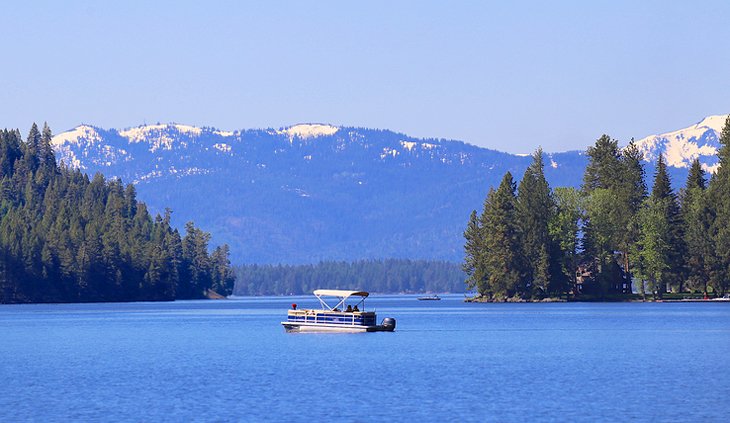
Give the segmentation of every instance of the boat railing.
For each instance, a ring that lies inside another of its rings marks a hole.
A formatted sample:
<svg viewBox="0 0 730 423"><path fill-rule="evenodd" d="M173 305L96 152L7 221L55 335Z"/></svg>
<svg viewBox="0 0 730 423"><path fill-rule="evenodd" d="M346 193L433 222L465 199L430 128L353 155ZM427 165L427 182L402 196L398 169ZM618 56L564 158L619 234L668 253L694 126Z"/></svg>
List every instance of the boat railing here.
<svg viewBox="0 0 730 423"><path fill-rule="evenodd" d="M294 321L306 323L315 323L313 324L328 323L342 325L363 325L366 320L372 319L372 324L375 324L375 314L371 312L364 312L359 314L351 313L334 313L330 312L320 313L317 312L309 313L304 310L301 312L289 315L289 317L295 317Z"/></svg>

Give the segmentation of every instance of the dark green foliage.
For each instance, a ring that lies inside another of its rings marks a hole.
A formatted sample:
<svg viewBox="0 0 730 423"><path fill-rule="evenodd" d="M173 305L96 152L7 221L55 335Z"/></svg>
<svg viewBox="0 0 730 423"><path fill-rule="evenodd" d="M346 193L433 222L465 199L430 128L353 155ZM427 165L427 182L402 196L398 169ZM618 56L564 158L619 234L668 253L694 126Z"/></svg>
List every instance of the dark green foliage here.
<svg viewBox="0 0 730 423"><path fill-rule="evenodd" d="M315 265L246 265L235 268L236 278L234 295L288 295L309 294L315 289L326 287L334 289L360 289L372 292L392 293L439 292L463 292L464 275L458 264L439 261L389 259L349 262L321 262Z"/></svg>
<svg viewBox="0 0 730 423"><path fill-rule="evenodd" d="M728 117L719 140L721 146L718 152L720 166L710 182L707 193L710 213L715 218L710 227L711 235L714 244L710 278L710 284L717 293L725 294L730 288L730 117Z"/></svg>
<svg viewBox="0 0 730 423"><path fill-rule="evenodd" d="M642 284L642 295L644 281L648 282L649 288L655 297L661 298L662 294L670 290L679 292L683 290L686 277L685 266L686 252L684 234L684 227L677 196L672 189L664 160L661 155L658 160L651 197L646 200L638 215L639 229L639 237L632 246L632 252L637 256L636 273Z"/></svg>
<svg viewBox="0 0 730 423"><path fill-rule="evenodd" d="M648 281L650 290L655 296L660 298L669 279L672 270L670 237L671 229L666 213L670 199L652 195L645 203L639 213L638 218L641 230L639 237L633 248L633 253L637 256L638 261L635 267L637 276L643 281Z"/></svg>
<svg viewBox="0 0 730 423"><path fill-rule="evenodd" d="M515 190L515 184L511 174L507 172L497 190L490 193L485 205L480 224L483 229L484 237L484 264L487 276L487 290L480 294L495 298L503 298L527 294L527 285L524 277L526 269L521 242L521 233L517 218Z"/></svg>
<svg viewBox="0 0 730 423"><path fill-rule="evenodd" d="M478 292L483 293L487 291L487 283L488 277L484 263L483 255L485 254L483 229L476 211L474 210L471 214L466 230L464 232L464 236L466 241L464 246L465 256L462 269L467 276L466 283L468 290L475 290ZM489 196L493 195L491 189Z"/></svg>
<svg viewBox="0 0 730 423"><path fill-rule="evenodd" d="M697 188L702 190L706 189L705 173L701 166L699 159L696 158L693 162L690 168L688 175L687 183L686 187L688 190L693 188Z"/></svg>
<svg viewBox="0 0 730 423"><path fill-rule="evenodd" d="M618 147L618 142L603 134L596 142L594 146L588 148L587 153L589 160L584 176L583 194L586 198L586 219L583 230L585 235L582 240L586 265L590 272L596 289L596 293L603 295L623 284L623 281L614 279L616 273L613 268L623 235L621 223L622 213L621 205L617 201L622 185L621 177L622 173L621 153Z"/></svg>
<svg viewBox="0 0 730 423"><path fill-rule="evenodd" d="M684 225L684 239L686 247L686 267L688 288L707 294L708 290L708 279L707 275L711 275L713 260L715 254L711 228L714 216L709 206L704 175L698 159L695 159L690 169L688 180L683 194L681 208Z"/></svg>
<svg viewBox="0 0 730 423"><path fill-rule="evenodd" d="M545 297L552 293L561 291L559 284L559 267L551 266L556 253L556 246L549 234L549 224L556 212L556 206L550 189L544 174L543 152L541 148L533 154L533 162L527 169L519 185L516 206L516 218L520 227L521 243L524 257L529 257L525 271L525 279L527 283L527 291L537 297Z"/></svg>
<svg viewBox="0 0 730 423"><path fill-rule="evenodd" d="M618 219L618 225L623 229L619 238L619 248L622 253L623 263L623 271L627 281L631 281L631 275L632 265L630 257L631 246L638 240L640 230L638 220L638 214L647 195L647 190L645 180L645 174L642 162L643 156L632 139L628 146L621 153L621 186L617 189Z"/></svg>
<svg viewBox="0 0 730 423"><path fill-rule="evenodd" d="M620 160L620 151L618 147L618 141L610 138L610 136L603 134L596 142L594 146L588 148L587 155L589 158L589 162L585 169L583 187L584 193L589 193L596 189L612 189L617 188L620 184L620 177L622 168Z"/></svg>
<svg viewBox="0 0 730 423"><path fill-rule="evenodd" d="M591 274L592 283L588 287L594 293L603 296L612 291L620 290L626 283L620 272L616 272L614 266L619 257L617 253L621 251L621 242L624 237L625 225L622 225L625 215L623 206L619 201L625 186L622 175L626 169L623 163L618 143L607 135L602 135L593 146L588 148L587 153L589 160L584 176L582 191L586 199L586 215L583 229L584 235L582 241L585 265Z"/></svg>
<svg viewBox="0 0 730 423"><path fill-rule="evenodd" d="M227 248L219 247L210 259L207 250L209 235L190 224L184 241L169 223L169 210L164 217L157 216L153 221L144 203L137 202L135 188L131 185L124 187L118 179L106 181L100 173L90 179L79 171L57 166L51 145L51 132L46 124L41 132L34 123L24 143L17 131L0 130L0 303L35 302L169 300L177 298L202 298L210 288L226 295L231 291L231 274Z"/></svg>
<svg viewBox="0 0 730 423"><path fill-rule="evenodd" d="M630 258L633 245L639 237L638 213L646 194L642 161L643 157L633 141L623 150L619 150L617 141L604 134L588 151L589 161L584 178L583 193L586 203L586 217L583 228L584 234L582 241L584 252L584 262L591 275L594 292L604 296L611 292L628 293L631 289L631 274L632 264Z"/></svg>
<svg viewBox="0 0 730 423"><path fill-rule="evenodd" d="M667 286L658 288L661 292L666 288L675 292L682 291L686 275L684 263L686 252L684 241L684 228L677 195L673 191L664 159L660 156L657 163L657 167L651 197L655 201L654 205L663 207L661 211L662 217L666 222L660 226L668 232L659 234L665 241L667 245L667 267L663 279Z"/></svg>
<svg viewBox="0 0 730 423"><path fill-rule="evenodd" d="M549 229L551 238L556 245L558 254L555 261L560 270L559 283L555 283L557 292L569 291L576 285L576 269L578 265L579 255L578 249L580 242L579 235L582 218L585 213L583 198L578 190L574 188L558 187L554 191L553 195L556 205L556 211L549 223Z"/></svg>

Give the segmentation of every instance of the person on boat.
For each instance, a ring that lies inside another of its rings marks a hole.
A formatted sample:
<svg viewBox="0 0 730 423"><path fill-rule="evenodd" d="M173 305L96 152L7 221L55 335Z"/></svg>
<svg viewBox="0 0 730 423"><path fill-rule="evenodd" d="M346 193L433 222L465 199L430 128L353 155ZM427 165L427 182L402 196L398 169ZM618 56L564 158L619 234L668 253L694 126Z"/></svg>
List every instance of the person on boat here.
<svg viewBox="0 0 730 423"><path fill-rule="evenodd" d="M352 306L351 305L347 305L346 312L353 312Z"/></svg>
<svg viewBox="0 0 730 423"><path fill-rule="evenodd" d="M359 309L357 305L355 305L353 309L353 312L359 312Z"/></svg>

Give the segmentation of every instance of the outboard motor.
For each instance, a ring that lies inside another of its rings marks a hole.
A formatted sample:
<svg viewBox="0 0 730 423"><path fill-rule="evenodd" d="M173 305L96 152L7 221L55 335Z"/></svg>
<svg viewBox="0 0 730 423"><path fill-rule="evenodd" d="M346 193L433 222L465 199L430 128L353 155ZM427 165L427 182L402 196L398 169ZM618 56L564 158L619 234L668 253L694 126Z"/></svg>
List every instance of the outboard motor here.
<svg viewBox="0 0 730 423"><path fill-rule="evenodd" d="M394 330L396 326L396 322L395 318L387 317L382 320L381 326L384 328L385 331L394 331Z"/></svg>

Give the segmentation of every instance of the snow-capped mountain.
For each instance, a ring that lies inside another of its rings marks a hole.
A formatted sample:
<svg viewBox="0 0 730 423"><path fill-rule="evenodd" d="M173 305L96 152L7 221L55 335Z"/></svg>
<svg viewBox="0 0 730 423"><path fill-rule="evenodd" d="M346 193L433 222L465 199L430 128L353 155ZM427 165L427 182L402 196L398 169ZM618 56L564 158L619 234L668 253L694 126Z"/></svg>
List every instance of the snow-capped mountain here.
<svg viewBox="0 0 730 423"><path fill-rule="evenodd" d="M707 117L696 124L683 129L662 134L649 136L637 141L637 145L643 153L647 162L654 162L660 153L664 154L668 166L676 168L688 168L695 159L699 158L705 170L713 173L718 167L717 151L719 144L718 140L723 127L729 115L714 115Z"/></svg>
<svg viewBox="0 0 730 423"><path fill-rule="evenodd" d="M233 262L303 263L329 259L344 260L391 257L460 260L462 256L462 232L471 209L480 209L489 187L497 184L507 170L519 179L532 158L527 155L515 155L474 146L458 141L414 138L390 131L316 124L300 124L285 128L226 131L171 123L147 125L119 130L82 125L53 137L58 159L70 166L135 183L140 197L156 213L167 207L174 209L173 220L179 226L189 219L214 234L216 241L230 244ZM653 162L659 153L666 153L676 187L683 185L688 163L697 153L711 170L722 118L713 116L688 129L644 138L638 142L648 161L647 174L653 174ZM545 172L552 186L580 186L586 159L584 152L547 153Z"/></svg>

